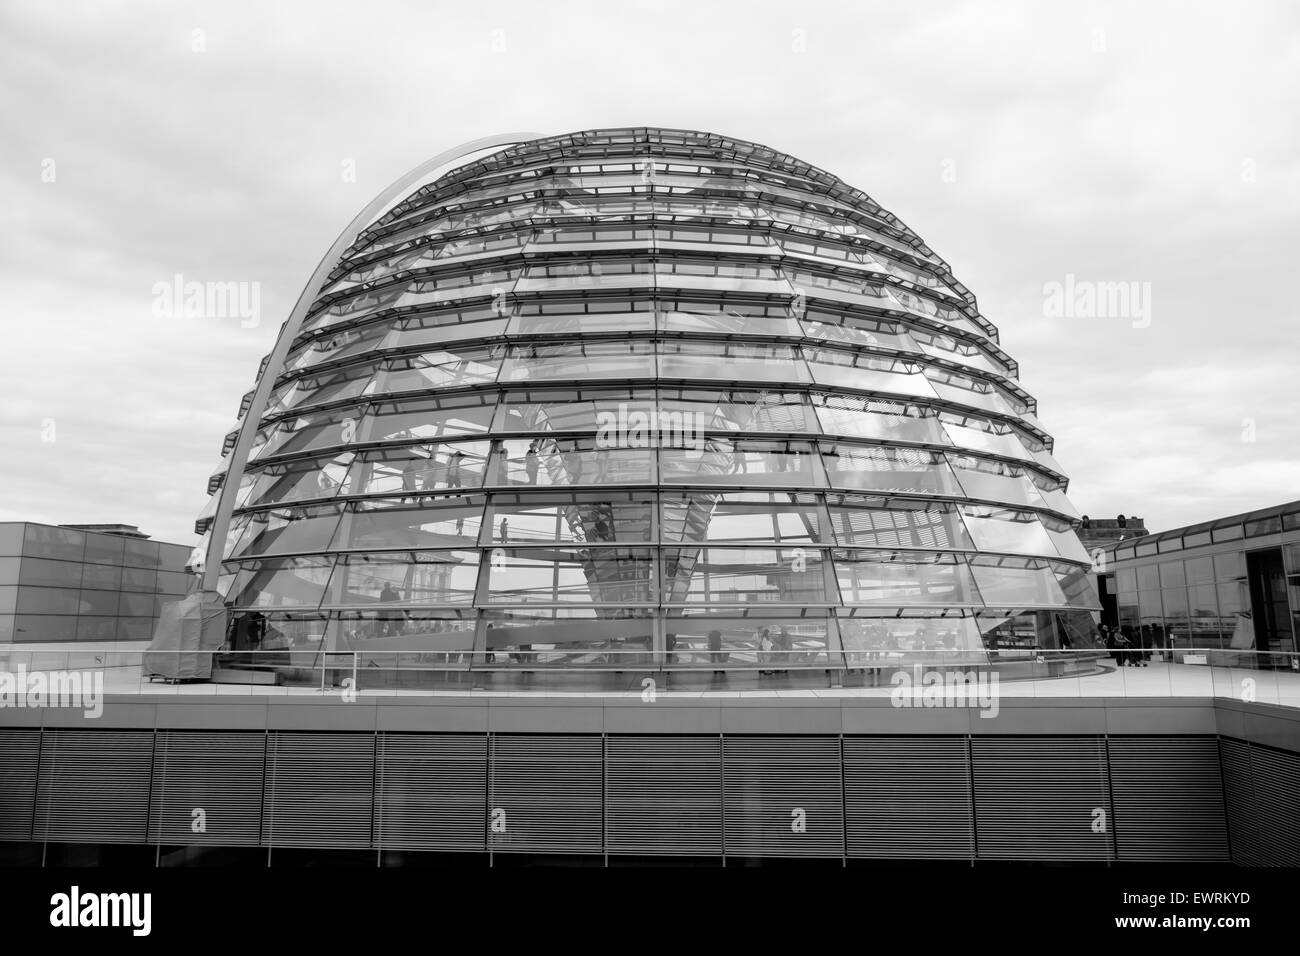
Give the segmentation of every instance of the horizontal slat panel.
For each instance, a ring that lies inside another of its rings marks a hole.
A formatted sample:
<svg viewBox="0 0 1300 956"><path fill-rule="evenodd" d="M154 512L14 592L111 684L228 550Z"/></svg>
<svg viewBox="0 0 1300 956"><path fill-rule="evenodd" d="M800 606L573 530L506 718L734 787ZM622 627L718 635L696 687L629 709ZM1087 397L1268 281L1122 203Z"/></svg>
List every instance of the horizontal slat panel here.
<svg viewBox="0 0 1300 956"><path fill-rule="evenodd" d="M283 846L324 847L362 847L370 845L373 809L374 734L361 733L274 732L269 736L262 836L262 843Z"/></svg>
<svg viewBox="0 0 1300 956"><path fill-rule="evenodd" d="M1119 860L1225 860L1229 857L1217 742L1213 737L1113 737L1108 740L1111 788L1114 805L1113 827Z"/></svg>
<svg viewBox="0 0 1300 956"><path fill-rule="evenodd" d="M1107 787L1104 740L1100 738L974 737L972 743L978 857L982 859L1068 860L1104 860L1113 858L1113 831L1109 825L1111 810ZM1095 810L1105 811L1105 832L1093 831Z"/></svg>
<svg viewBox="0 0 1300 956"><path fill-rule="evenodd" d="M388 733L380 735L376 816L376 842L383 847L468 851L485 849L486 808L488 760L486 735L440 735Z"/></svg>
<svg viewBox="0 0 1300 956"><path fill-rule="evenodd" d="M601 853L603 831L602 812L603 770L602 741L598 735L498 735L492 737L492 762L489 819L498 811L504 811L505 832L497 832L489 826L489 843L495 852Z"/></svg>
<svg viewBox="0 0 1300 956"><path fill-rule="evenodd" d="M845 761L845 790L848 855L855 858L882 859L970 859L974 853L969 759L965 737L846 737L844 741Z"/></svg>
<svg viewBox="0 0 1300 956"><path fill-rule="evenodd" d="M837 857L843 855L843 812L839 738L833 737L780 737L740 736L724 738L724 769L725 845L728 856ZM805 830L797 832L794 826L801 821Z"/></svg>
<svg viewBox="0 0 1300 956"><path fill-rule="evenodd" d="M39 770L40 729L0 728L0 827L0 841L26 841L31 840Z"/></svg>
<svg viewBox="0 0 1300 956"><path fill-rule="evenodd" d="M174 845L257 846L260 838L266 735L262 732L159 731L156 737L150 808L149 841ZM195 810L201 808L203 830L196 832Z"/></svg>
<svg viewBox="0 0 1300 956"><path fill-rule="evenodd" d="M1250 765L1254 787L1255 815L1259 836L1259 845L1253 860L1247 861L1252 865L1300 867L1300 756L1263 746L1250 744Z"/></svg>
<svg viewBox="0 0 1300 956"><path fill-rule="evenodd" d="M106 730L102 731L46 730L42 746L34 831L36 838L56 842L93 843L146 843L147 836L153 732L148 730Z"/></svg>
<svg viewBox="0 0 1300 956"><path fill-rule="evenodd" d="M1242 741L1221 737L1218 742L1230 841L1234 862L1240 865L1257 865L1261 852L1259 819L1256 809L1251 774L1249 745Z"/></svg>
<svg viewBox="0 0 1300 956"><path fill-rule="evenodd" d="M719 855L723 852L721 743L717 737L619 735L607 738L607 791L606 828L607 852L612 854L663 855Z"/></svg>

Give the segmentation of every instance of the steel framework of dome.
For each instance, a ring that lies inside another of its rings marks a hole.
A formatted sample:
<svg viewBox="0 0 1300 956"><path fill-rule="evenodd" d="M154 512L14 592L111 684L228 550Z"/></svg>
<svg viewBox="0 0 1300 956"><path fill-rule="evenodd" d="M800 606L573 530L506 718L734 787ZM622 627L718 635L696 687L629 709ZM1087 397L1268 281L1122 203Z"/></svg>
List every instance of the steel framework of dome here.
<svg viewBox="0 0 1300 956"><path fill-rule="evenodd" d="M424 165L372 202L326 257L246 396L197 530L205 535L206 575L238 613L257 610L278 630L323 649L431 655L449 666L537 669L649 662L707 669L850 666L898 650L934 652L949 663L1095 644L1095 598L1061 467L997 333L944 262L890 212L828 173L762 146L708 133L641 128L483 141ZM416 186L431 165L450 170Z"/></svg>

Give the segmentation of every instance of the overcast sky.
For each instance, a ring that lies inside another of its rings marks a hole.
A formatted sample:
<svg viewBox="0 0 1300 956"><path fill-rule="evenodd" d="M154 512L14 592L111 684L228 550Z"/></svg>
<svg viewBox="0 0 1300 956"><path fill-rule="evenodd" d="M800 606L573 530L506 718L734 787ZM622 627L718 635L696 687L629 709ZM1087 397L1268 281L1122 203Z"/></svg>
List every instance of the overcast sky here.
<svg viewBox="0 0 1300 956"><path fill-rule="evenodd" d="M0 520L135 523L154 537L188 544L225 434L302 285L338 232L382 187L426 158L467 140L503 131L561 132L649 124L714 131L766 144L829 170L894 212L948 262L998 328L1055 443L1076 506L1093 517L1138 514L1153 531L1300 498L1300 314L1294 281L1300 226L1300 8L1295 3L708 3L382 3L5 3L0 4L0 216L0 323ZM261 322L157 316L153 289L183 279L259 283ZM1053 282L1084 294L1101 282L1135 283L1128 312L1053 308Z"/></svg>

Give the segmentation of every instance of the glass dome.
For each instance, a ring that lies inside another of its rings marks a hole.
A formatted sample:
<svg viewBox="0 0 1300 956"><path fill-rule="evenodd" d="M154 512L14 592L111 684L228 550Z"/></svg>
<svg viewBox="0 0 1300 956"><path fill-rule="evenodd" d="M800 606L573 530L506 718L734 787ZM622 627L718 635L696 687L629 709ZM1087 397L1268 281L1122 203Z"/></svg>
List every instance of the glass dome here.
<svg viewBox="0 0 1300 956"><path fill-rule="evenodd" d="M483 151L384 207L320 273L285 326L212 484L221 503L200 518L210 572L237 614L260 612L274 632L325 651L393 652L473 669L620 668L634 662L720 673L852 666L896 652L928 653L961 664L1095 646L1096 597L1052 446L996 332L945 263L892 214L830 174L765 147L708 133L643 128L596 131L534 139Z"/></svg>

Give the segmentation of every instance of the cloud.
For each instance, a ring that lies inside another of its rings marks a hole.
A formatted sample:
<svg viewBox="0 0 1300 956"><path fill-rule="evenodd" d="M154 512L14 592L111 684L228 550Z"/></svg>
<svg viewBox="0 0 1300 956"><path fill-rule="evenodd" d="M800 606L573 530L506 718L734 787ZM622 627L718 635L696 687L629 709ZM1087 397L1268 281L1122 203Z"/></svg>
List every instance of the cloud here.
<svg viewBox="0 0 1300 956"><path fill-rule="evenodd" d="M303 283L339 229L384 185L423 159L457 143L504 130L564 131L633 123L708 129L770 144L832 171L892 209L954 267L1019 362L1083 512L1144 514L1154 530L1297 497L1294 357L1300 353L1300 323L1289 286L1300 197L1298 10L1285 3L1252 3L1248 16L1229 17L1210 3L1092 4L1071 9L1033 4L684 3L355 3L52 5L31 1L0 7L0 79L11 100L0 165L7 220L0 242L5 271L0 519L128 521L163 539L187 542L225 431ZM1152 325L1046 318L1042 286L1066 277L1151 283ZM151 287L178 274L197 280L259 282L262 323L154 319ZM56 441L42 441L45 420L56 422ZM1242 441L1244 420L1255 421L1255 441ZM355 183L339 175L344 161L356 165Z"/></svg>

